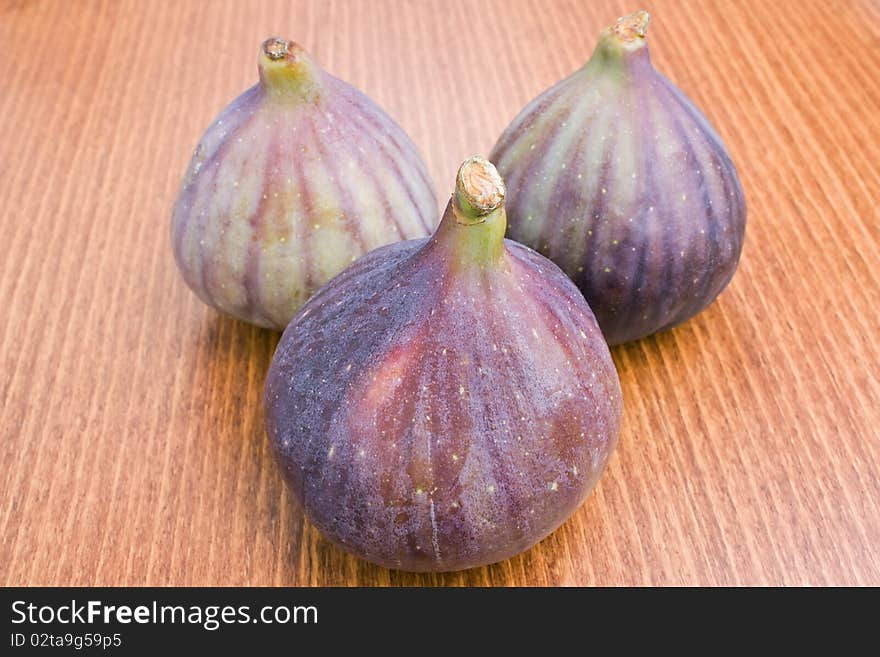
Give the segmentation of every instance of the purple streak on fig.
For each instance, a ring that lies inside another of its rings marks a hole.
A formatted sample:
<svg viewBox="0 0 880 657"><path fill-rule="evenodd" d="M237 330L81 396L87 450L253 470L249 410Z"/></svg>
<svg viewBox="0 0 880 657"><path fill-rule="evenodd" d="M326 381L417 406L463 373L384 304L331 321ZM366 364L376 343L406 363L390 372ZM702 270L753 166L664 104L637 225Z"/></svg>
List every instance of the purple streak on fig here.
<svg viewBox="0 0 880 657"><path fill-rule="evenodd" d="M555 265L527 247L505 239L504 185L494 166L481 158L472 158L461 165L454 194L433 237L392 244L364 256L318 292L299 312L283 334L268 374L265 395L267 431L291 487L308 517L326 537L353 554L388 567L420 571L449 571L495 562L522 552L555 529L581 504L598 478L617 440L622 402L618 377L595 318L577 288Z"/></svg>
<svg viewBox="0 0 880 657"><path fill-rule="evenodd" d="M233 101L210 126L197 147L174 208L172 235L175 257L186 282L200 298L217 309L260 326L283 330L295 312L318 288L360 256L377 247L403 239L427 236L437 221L436 201L426 169L413 144L397 124L368 98L348 84L327 74L295 43L273 38L264 43L259 56L260 82Z"/></svg>
<svg viewBox="0 0 880 657"><path fill-rule="evenodd" d="M490 156L508 184L509 237L536 249L560 266L583 291L610 345L640 338L684 322L711 303L726 286L736 270L744 239L746 209L742 189L734 166L715 130L689 99L651 65L646 39L648 13L641 11L622 19L603 32L593 56L584 67L531 101L503 133Z"/></svg>

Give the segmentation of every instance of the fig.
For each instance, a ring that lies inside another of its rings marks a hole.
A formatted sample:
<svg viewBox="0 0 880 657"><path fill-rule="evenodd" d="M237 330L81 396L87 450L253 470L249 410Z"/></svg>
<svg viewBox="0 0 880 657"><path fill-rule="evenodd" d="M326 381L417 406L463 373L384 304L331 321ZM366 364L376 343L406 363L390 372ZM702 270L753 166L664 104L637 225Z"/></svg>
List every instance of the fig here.
<svg viewBox="0 0 880 657"><path fill-rule="evenodd" d="M532 100L505 130L490 155L508 184L509 236L541 252L562 268L582 290L610 344L635 340L684 322L711 303L730 281L738 264L744 238L746 206L736 170L715 130L696 106L651 64L646 37L649 13L641 11L623 18L603 32L594 53L584 67Z"/></svg>
<svg viewBox="0 0 880 657"><path fill-rule="evenodd" d="M282 331L305 300L358 257L377 247L400 240L428 236L438 220L436 198L420 155L402 129L376 104L352 86L324 72L300 46L284 39L270 38L263 43L258 57L259 82L229 104L209 127L195 150L173 211L172 237L175 259L189 287L206 303L234 317L264 327Z"/></svg>
<svg viewBox="0 0 880 657"><path fill-rule="evenodd" d="M458 173L455 192L431 238L395 243L364 256L310 298L284 332L270 366L265 390L266 428L290 486L308 518L327 538L356 555L383 566L414 571L450 571L496 562L523 551L554 530L578 507L596 482L616 442L622 406L620 384L606 344L589 306L572 282L554 264L527 247L505 239L505 187L493 164L477 156L464 162Z"/></svg>

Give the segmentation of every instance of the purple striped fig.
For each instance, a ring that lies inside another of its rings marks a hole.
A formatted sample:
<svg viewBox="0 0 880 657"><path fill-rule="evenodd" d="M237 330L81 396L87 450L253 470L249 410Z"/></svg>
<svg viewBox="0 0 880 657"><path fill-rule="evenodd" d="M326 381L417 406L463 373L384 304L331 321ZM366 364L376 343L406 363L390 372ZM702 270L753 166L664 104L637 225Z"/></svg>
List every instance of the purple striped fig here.
<svg viewBox="0 0 880 657"><path fill-rule="evenodd" d="M259 83L234 100L211 125L199 143L186 174L173 214L172 235L175 257L186 282L202 300L221 311L263 327L283 330L297 310L316 290L360 256L377 247L400 240L427 236L437 221L436 199L424 164L409 138L388 115L355 88L321 70L303 49L293 43L275 38L265 41L259 55Z"/></svg>
<svg viewBox="0 0 880 657"><path fill-rule="evenodd" d="M614 344L637 339L681 323L705 308L725 287L735 272L743 244L746 212L742 189L732 162L714 128L686 96L652 66L646 41L647 12L639 11L604 31L593 55L584 67L534 99L502 134L491 155L509 186L509 236L538 250L562 268L584 293L609 343Z"/></svg>
<svg viewBox="0 0 880 657"><path fill-rule="evenodd" d="M595 318L577 288L553 263L524 246L505 239L504 185L494 167L483 158L470 158L459 169L456 190L433 237L385 246L359 260L315 295L293 319L281 339L268 374L265 395L267 430L292 490L310 519L331 541L361 557L389 567L419 571L449 571L495 562L523 551L555 529L578 507L596 482L617 440L622 401L617 374Z"/></svg>

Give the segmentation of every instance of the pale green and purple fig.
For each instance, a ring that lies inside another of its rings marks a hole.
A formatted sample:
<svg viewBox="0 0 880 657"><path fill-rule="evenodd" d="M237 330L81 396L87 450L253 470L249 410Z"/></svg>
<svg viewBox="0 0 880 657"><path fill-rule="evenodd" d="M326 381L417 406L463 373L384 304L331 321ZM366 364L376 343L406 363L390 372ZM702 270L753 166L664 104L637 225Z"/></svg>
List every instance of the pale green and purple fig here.
<svg viewBox="0 0 880 657"><path fill-rule="evenodd" d="M744 237L746 210L742 189L734 166L714 128L688 98L652 66L646 41L647 12L641 11L621 19L603 33L588 64L531 101L502 134L491 155L508 186L509 236L543 253L563 269L584 293L609 343L614 344L640 338L683 322L710 304L729 282L738 264Z"/></svg>
<svg viewBox="0 0 880 657"><path fill-rule="evenodd" d="M380 246L399 240L427 236L437 221L436 199L424 164L408 136L381 108L352 86L324 72L299 45L275 37L264 42L259 54L259 83L234 100L211 125L199 143L186 174L173 212L172 239L176 261L188 285L203 301L221 311L260 326L282 331L298 309L316 290L360 256Z"/></svg>
<svg viewBox="0 0 880 657"><path fill-rule="evenodd" d="M581 504L597 480L617 440L622 404L619 380L603 336L583 296L556 265L525 246L505 239L504 183L490 162L475 156L459 169L455 192L433 237L385 246L360 259L311 298L284 331L269 371L265 391L266 428L288 481L308 518L333 542L360 557L388 567L417 571L451 571L499 561L525 550L557 528Z"/></svg>

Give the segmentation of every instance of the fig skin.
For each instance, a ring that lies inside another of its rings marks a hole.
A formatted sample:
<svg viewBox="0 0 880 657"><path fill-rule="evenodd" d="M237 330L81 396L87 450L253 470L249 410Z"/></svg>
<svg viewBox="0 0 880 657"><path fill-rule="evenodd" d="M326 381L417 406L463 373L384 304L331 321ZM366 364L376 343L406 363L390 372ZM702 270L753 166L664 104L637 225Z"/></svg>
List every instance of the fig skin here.
<svg viewBox="0 0 880 657"><path fill-rule="evenodd" d="M507 127L490 155L509 186L509 236L536 249L559 265L583 291L610 345L635 340L684 322L710 304L729 283L737 267L743 244L746 219L745 198L733 163L708 120L680 90L652 67L645 35L649 16L642 11L619 20L603 33L592 57L584 67L534 99Z"/></svg>
<svg viewBox="0 0 880 657"><path fill-rule="evenodd" d="M282 336L268 373L264 399L267 431L291 488L310 521L330 540L359 557L387 567L415 571L453 571L500 561L526 550L558 527L584 500L601 473L617 440L622 403L619 381L605 341L583 296L558 267L527 247L505 239L504 185L493 166L481 158L470 158L460 169L456 192L432 238L388 245L364 256L317 293L294 318Z"/></svg>
<svg viewBox="0 0 880 657"><path fill-rule="evenodd" d="M429 235L438 220L436 199L425 167L413 143L386 113L357 89L321 70L303 49L291 42L275 38L265 41L259 55L260 82L233 101L208 128L195 151L173 211L172 238L175 259L189 287L206 303L234 317L267 328L283 330L298 309L316 290L360 256L383 244Z"/></svg>

